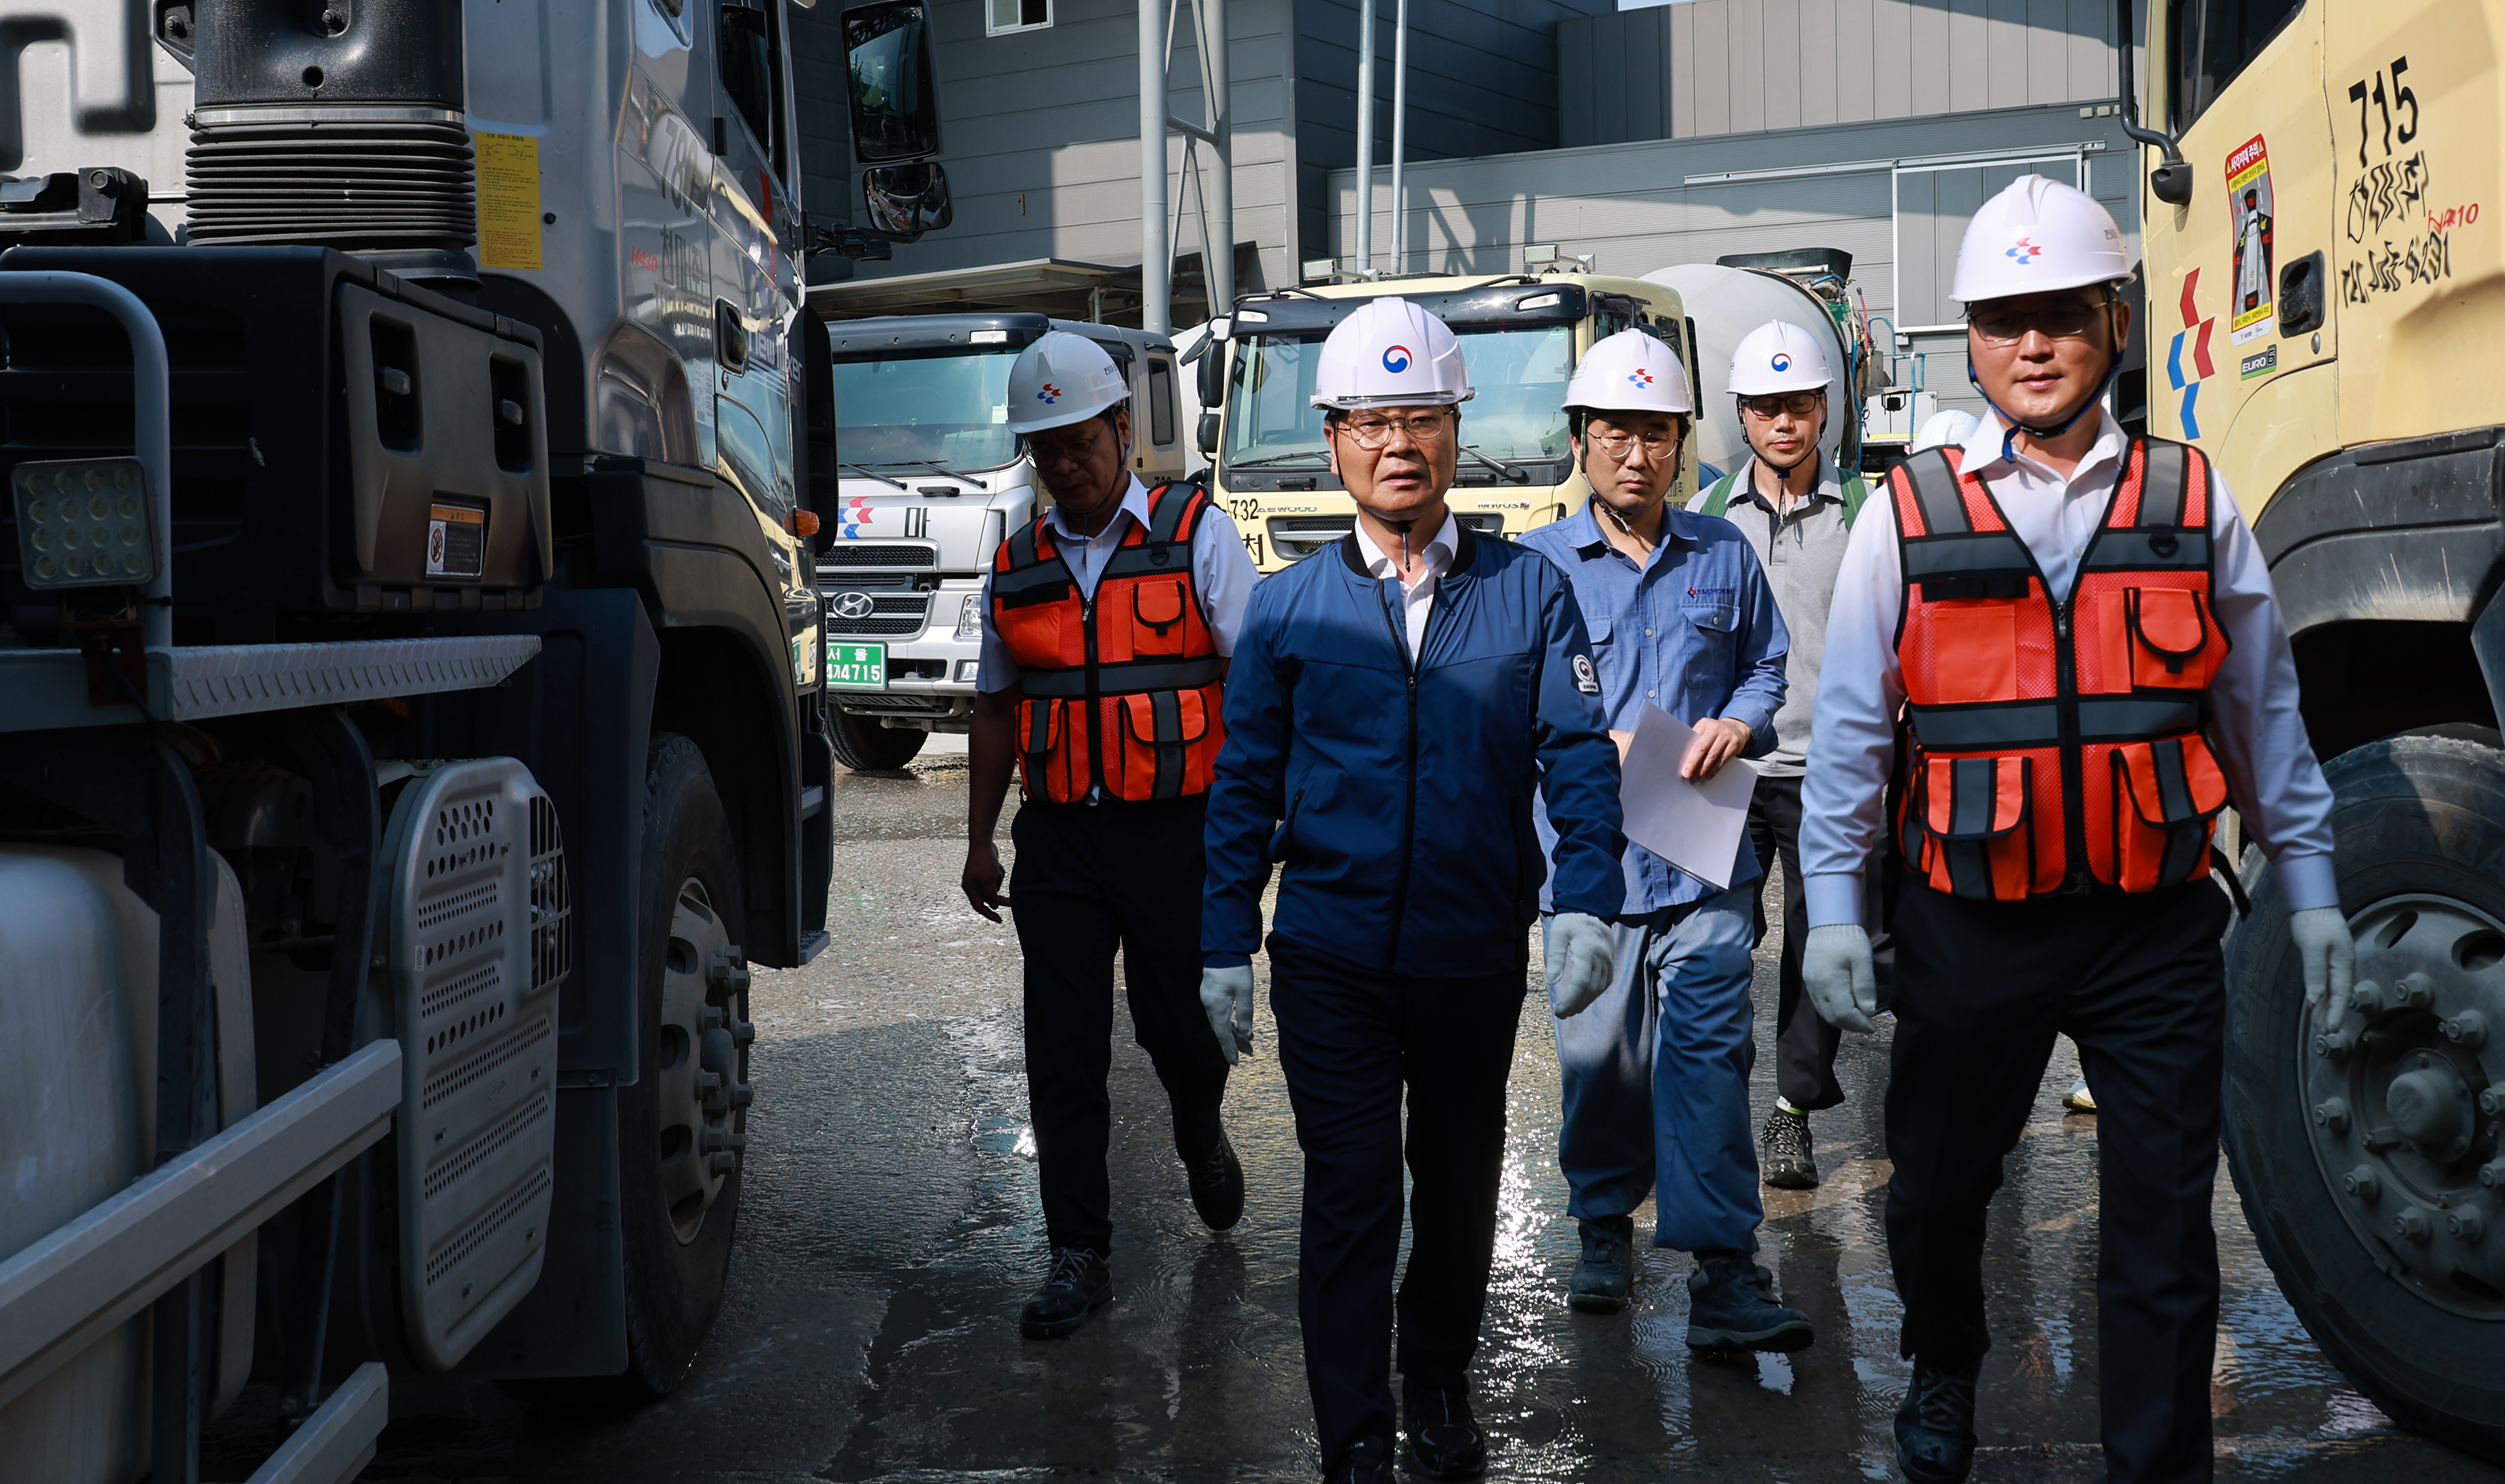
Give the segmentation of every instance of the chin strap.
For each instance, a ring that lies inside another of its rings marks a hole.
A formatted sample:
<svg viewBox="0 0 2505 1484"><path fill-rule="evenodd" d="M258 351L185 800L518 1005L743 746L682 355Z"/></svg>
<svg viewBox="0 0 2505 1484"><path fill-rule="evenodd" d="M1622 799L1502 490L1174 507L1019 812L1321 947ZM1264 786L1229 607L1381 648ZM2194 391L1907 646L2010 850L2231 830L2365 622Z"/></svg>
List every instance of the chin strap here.
<svg viewBox="0 0 2505 1484"><path fill-rule="evenodd" d="M2002 460L2016 463L2015 442L2021 432L2040 442L2060 437L2099 405L2118 380L2122 371L2123 354L2113 311L2116 300L2109 289L2107 299L2109 337L2113 363L2101 384L2074 409L2055 424L2032 425L2023 422L1993 400L1976 375L1970 352L1967 361L1966 370L1969 382L1992 409L2009 425L2003 440Z"/></svg>

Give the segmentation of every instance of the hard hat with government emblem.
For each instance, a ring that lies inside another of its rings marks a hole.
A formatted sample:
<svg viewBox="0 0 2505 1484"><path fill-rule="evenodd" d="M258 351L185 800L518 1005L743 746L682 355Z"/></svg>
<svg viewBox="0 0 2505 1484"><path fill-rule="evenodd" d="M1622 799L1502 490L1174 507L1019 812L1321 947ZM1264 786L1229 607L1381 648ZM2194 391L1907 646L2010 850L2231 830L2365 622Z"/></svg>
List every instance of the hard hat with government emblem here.
<svg viewBox="0 0 2505 1484"><path fill-rule="evenodd" d="M1020 353L1011 369L1007 385L1007 430L1022 435L1081 423L1126 402L1131 389L1110 354L1094 340L1070 332L1052 331L1041 336Z"/></svg>
<svg viewBox="0 0 2505 1484"><path fill-rule="evenodd" d="M1588 412L1645 411L1685 415L1693 410L1688 377L1672 348L1660 338L1641 329L1627 329L1599 340L1583 355L1569 384L1564 408Z"/></svg>
<svg viewBox="0 0 2505 1484"><path fill-rule="evenodd" d="M1969 223L1961 242L1950 298L1967 305L1998 299L2101 284L2121 284L2133 276L2122 235L2109 213L2091 196L2074 187L2031 174L2021 176L1981 207Z"/></svg>
<svg viewBox="0 0 2505 1484"><path fill-rule="evenodd" d="M1757 328L1742 339L1734 353L1727 391L1737 396L1754 396L1817 390L1829 386L1835 378L1821 345L1810 330L1777 319Z"/></svg>
<svg viewBox="0 0 2505 1484"><path fill-rule="evenodd" d="M1332 330L1321 348L1311 404L1318 407L1351 410L1367 407L1457 405L1474 396L1456 336L1438 317L1404 299L1389 296L1365 300Z"/></svg>

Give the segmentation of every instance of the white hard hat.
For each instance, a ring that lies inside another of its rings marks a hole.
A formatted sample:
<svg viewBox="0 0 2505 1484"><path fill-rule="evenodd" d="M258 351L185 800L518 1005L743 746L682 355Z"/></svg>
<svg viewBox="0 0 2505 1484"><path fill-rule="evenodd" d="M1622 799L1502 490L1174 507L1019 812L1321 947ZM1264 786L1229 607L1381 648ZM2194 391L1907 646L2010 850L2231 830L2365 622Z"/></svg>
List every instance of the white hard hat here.
<svg viewBox="0 0 2505 1484"><path fill-rule="evenodd" d="M1740 342L1734 353L1727 391L1741 397L1817 390L1829 386L1835 378L1817 336L1803 327L1776 319L1747 334Z"/></svg>
<svg viewBox="0 0 2505 1484"><path fill-rule="evenodd" d="M1107 351L1091 338L1056 330L1042 335L1019 354L1008 375L1006 427L1011 434L1022 435L1081 423L1124 403L1131 393L1126 380Z"/></svg>
<svg viewBox="0 0 2505 1484"><path fill-rule="evenodd" d="M1909 444L1909 452L1962 445L1981 423L1974 413L1959 409L1952 408L1939 411L1924 421Z"/></svg>
<svg viewBox="0 0 2505 1484"><path fill-rule="evenodd" d="M2110 215L2095 199L2074 187L2032 174L2022 176L1981 207L1968 224L1958 253L1951 298L1968 305L1992 300L2098 284L2120 284L2132 276L2122 235Z"/></svg>
<svg viewBox="0 0 2505 1484"><path fill-rule="evenodd" d="M1587 411L1645 411L1689 415L1693 410L1688 379L1674 350L1660 338L1642 330L1629 328L1599 340L1583 355L1572 375L1563 406Z"/></svg>
<svg viewBox="0 0 2505 1484"><path fill-rule="evenodd" d="M1456 336L1438 317L1401 298L1385 297L1366 300L1331 331L1321 350L1311 404L1318 407L1347 409L1377 406L1451 406L1474 396Z"/></svg>

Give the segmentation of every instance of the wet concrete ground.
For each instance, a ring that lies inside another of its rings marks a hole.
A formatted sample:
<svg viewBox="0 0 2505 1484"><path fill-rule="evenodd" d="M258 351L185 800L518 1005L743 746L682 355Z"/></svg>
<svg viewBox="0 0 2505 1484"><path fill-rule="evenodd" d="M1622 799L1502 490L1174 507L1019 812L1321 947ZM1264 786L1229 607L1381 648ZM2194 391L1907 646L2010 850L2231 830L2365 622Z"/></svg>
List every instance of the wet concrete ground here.
<svg viewBox="0 0 2505 1484"><path fill-rule="evenodd" d="M1153 1073L1118 1028L1113 1078L1117 1303L1070 1341L1025 1342L1013 1321L1045 1259L1026 1121L1014 935L971 915L957 893L966 777L962 754L936 754L900 775L840 779L835 946L806 971L758 975L748 1179L729 1301L694 1377L669 1401L624 1416L519 1404L491 1390L398 1398L457 1413L396 1421L369 1479L842 1481L1306 1478L1317 1469L1294 1310L1299 1161L1264 1004L1256 1052L1229 1088L1228 1120L1251 1185L1244 1223L1213 1238L1189 1209ZM1848 1040L1839 1073L1852 1101L1813 1120L1825 1184L1811 1192L1768 1192L1763 1259L1819 1327L1816 1348L1793 1356L1702 1360L1683 1346L1686 1257L1648 1252L1635 1308L1610 1319L1570 1314L1561 1295L1577 1248L1555 1162L1556 1067L1543 996L1527 995L1518 1047L1495 1290L1474 1381L1499 1480L1852 1480L1892 1478L1889 1420L1906 1377L1879 1219L1888 1174L1875 1097L1885 1078L1886 1036ZM1978 1480L2098 1480L2095 1380L2096 1122L2058 1104L2075 1070L2064 1042L1993 1213L1989 1257L1995 1346L1984 1372ZM2227 1293L2213 1386L2220 1477L2307 1481L2505 1481L2504 1473L2401 1432L2344 1383L2299 1327L2256 1254L2223 1173L2216 1215ZM1756 987L1761 1037L1772 1027L1773 969L1761 956ZM1772 1099L1770 1071L1760 1070L1758 1117Z"/></svg>

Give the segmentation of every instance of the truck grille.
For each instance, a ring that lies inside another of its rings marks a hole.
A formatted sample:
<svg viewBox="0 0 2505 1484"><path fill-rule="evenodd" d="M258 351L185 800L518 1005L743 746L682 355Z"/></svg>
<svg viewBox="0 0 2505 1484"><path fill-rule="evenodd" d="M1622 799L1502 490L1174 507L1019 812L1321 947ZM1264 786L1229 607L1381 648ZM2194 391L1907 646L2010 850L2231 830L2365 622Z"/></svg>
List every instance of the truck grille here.
<svg viewBox="0 0 2505 1484"><path fill-rule="evenodd" d="M926 592L876 592L854 589L829 589L825 592L824 623L829 636L907 636L919 634L927 623L932 595Z"/></svg>
<svg viewBox="0 0 2505 1484"><path fill-rule="evenodd" d="M847 541L834 543L820 554L817 565L822 581L831 581L836 574L851 570L909 568L935 570L938 564L935 546L916 544L872 544Z"/></svg>
<svg viewBox="0 0 2505 1484"><path fill-rule="evenodd" d="M1354 525L1354 517L1342 515L1319 515L1315 516L1275 516L1266 518L1266 528L1272 549L1283 559L1291 562L1299 561L1349 534Z"/></svg>

